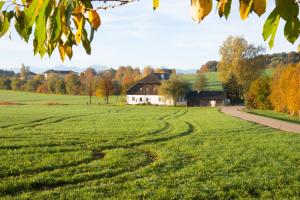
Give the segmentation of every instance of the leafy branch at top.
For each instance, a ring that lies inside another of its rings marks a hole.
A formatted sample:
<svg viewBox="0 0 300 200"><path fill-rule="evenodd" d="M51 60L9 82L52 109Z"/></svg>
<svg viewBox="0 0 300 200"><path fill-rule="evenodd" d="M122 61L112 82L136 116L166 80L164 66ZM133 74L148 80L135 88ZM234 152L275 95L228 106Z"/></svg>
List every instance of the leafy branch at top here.
<svg viewBox="0 0 300 200"><path fill-rule="evenodd" d="M113 8L127 4L139 0L0 0L0 38L8 32L13 21L15 29L24 41L28 42L32 34L33 36L33 44L34 54L38 54L42 57L47 53L50 57L57 48L63 61L67 55L71 60L73 53L73 47L82 44L87 54L91 54L91 43L95 33L101 24L101 20L97 10ZM291 0L275 0L275 7L265 22L263 29L263 37L265 41L269 41L269 45L272 49L280 20L281 19L285 22L284 35L289 42L293 43L298 39L300 31L299 10L299 1ZM267 0L239 0L239 12L243 21L253 12L260 16L266 12L267 4ZM206 16L210 14L213 7L213 0L191 0L191 14L193 19L198 23L202 21ZM232 0L215 0L216 4L216 8L220 17L228 18L231 11ZM160 5L160 0L153 0L153 10L157 9Z"/></svg>

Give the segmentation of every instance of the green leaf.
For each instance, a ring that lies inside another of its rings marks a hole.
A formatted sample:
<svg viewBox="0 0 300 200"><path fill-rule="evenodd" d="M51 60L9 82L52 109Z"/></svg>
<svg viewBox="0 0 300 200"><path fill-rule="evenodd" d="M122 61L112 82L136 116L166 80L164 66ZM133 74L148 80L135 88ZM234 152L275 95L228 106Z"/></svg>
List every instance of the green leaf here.
<svg viewBox="0 0 300 200"><path fill-rule="evenodd" d="M43 3L43 0L33 0L27 9L24 10L25 18L25 26L27 27L31 27L34 23L36 19L37 16L40 15L44 15L44 13L39 13L39 11Z"/></svg>
<svg viewBox="0 0 300 200"><path fill-rule="evenodd" d="M230 13L232 0L228 0L225 6L225 10L224 13L226 19L228 19L228 17Z"/></svg>
<svg viewBox="0 0 300 200"><path fill-rule="evenodd" d="M300 31L300 23L298 18L294 18L293 20L290 20L286 22L284 29L284 34L287 40L291 43L293 43L298 39Z"/></svg>
<svg viewBox="0 0 300 200"><path fill-rule="evenodd" d="M15 14L15 28L18 33L22 39L23 39L27 42L28 42L30 34L31 34L32 30L32 28L30 27L25 27L25 16L23 11L19 11L19 15L17 17Z"/></svg>
<svg viewBox="0 0 300 200"><path fill-rule="evenodd" d="M51 17L51 20L53 20L52 25L53 25L52 30L50 42L55 42L59 40L62 34L61 19L61 7L59 7L55 8L55 9L53 17Z"/></svg>
<svg viewBox="0 0 300 200"><path fill-rule="evenodd" d="M276 0L276 7L278 11L280 16L286 21L288 21L295 17L297 17L299 13L299 7L297 3L295 3L295 0Z"/></svg>
<svg viewBox="0 0 300 200"><path fill-rule="evenodd" d="M269 38L269 46L271 49L274 45L274 41L276 34L280 19L280 16L277 8L275 8L271 13L267 19L264 25L263 30L263 37L266 42Z"/></svg>
<svg viewBox="0 0 300 200"><path fill-rule="evenodd" d="M69 24L71 20L72 11L73 9L73 5L71 0L66 0L65 6L66 8L65 13L66 23Z"/></svg>
<svg viewBox="0 0 300 200"><path fill-rule="evenodd" d="M1 37L9 30L10 24L10 20L12 19L13 15L13 11L8 12L4 11L0 14L0 25L1 23L0 30L0 37Z"/></svg>
<svg viewBox="0 0 300 200"><path fill-rule="evenodd" d="M94 35L95 30L91 27L90 34L90 39L88 40L93 41Z"/></svg>
<svg viewBox="0 0 300 200"><path fill-rule="evenodd" d="M0 12L2 8L5 3L4 1L0 1Z"/></svg>
<svg viewBox="0 0 300 200"><path fill-rule="evenodd" d="M33 45L37 48L34 48L34 52L35 54L38 53L43 57L46 52L47 49L45 45L46 37L46 21L51 12L51 1L49 0L45 0L40 10L40 12L44 13L43 15L39 15L36 21L36 25L34 34L35 36L36 47L35 45Z"/></svg>
<svg viewBox="0 0 300 200"><path fill-rule="evenodd" d="M84 29L83 28L82 41L83 47L84 47L87 54L89 55L91 54L91 50L90 41L88 39L88 35L86 30Z"/></svg>

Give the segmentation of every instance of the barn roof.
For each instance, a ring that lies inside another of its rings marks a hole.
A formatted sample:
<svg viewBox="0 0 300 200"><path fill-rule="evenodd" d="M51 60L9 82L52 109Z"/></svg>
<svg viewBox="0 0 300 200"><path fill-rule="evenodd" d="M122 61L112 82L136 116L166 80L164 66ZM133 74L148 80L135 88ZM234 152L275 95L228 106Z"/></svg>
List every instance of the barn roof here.
<svg viewBox="0 0 300 200"><path fill-rule="evenodd" d="M186 96L186 98L217 98L215 97L224 98L225 96L225 95L224 91L190 91Z"/></svg>
<svg viewBox="0 0 300 200"><path fill-rule="evenodd" d="M76 73L76 72L69 70L55 70L51 69L46 71L42 74L47 74L51 73L62 74L63 75L64 74L65 75L71 73Z"/></svg>

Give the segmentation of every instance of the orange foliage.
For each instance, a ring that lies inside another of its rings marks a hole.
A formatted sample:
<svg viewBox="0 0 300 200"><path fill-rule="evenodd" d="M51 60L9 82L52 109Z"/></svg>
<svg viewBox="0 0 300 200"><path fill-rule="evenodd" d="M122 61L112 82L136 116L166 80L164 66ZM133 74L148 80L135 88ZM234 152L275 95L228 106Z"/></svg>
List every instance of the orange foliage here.
<svg viewBox="0 0 300 200"><path fill-rule="evenodd" d="M295 64L291 65L286 66L288 67L282 68L282 67L277 69L273 77L272 90L271 96L270 97L273 105L276 111L284 112L288 112L292 115L297 115L297 113L300 117L300 64L295 65Z"/></svg>

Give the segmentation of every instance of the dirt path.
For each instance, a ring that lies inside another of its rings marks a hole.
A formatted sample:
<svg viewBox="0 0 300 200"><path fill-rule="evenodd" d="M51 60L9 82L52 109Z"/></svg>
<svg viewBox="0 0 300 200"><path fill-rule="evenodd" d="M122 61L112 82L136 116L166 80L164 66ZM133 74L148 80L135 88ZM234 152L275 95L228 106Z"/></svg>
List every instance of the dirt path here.
<svg viewBox="0 0 300 200"><path fill-rule="evenodd" d="M244 107L242 106L225 106L227 107L222 107L221 111L226 114L242 119L259 124L267 126L289 132L300 133L300 125L292 123L287 122L280 120L270 118L251 114L241 111Z"/></svg>

